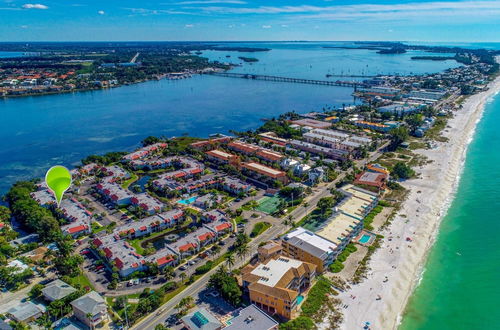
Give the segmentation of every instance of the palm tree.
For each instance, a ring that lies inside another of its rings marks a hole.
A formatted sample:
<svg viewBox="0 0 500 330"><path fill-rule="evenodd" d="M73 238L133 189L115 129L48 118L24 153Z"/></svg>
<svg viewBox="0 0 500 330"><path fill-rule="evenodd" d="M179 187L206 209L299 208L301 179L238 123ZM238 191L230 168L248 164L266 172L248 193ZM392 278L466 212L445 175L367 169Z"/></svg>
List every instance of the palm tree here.
<svg viewBox="0 0 500 330"><path fill-rule="evenodd" d="M237 254L239 258L243 260L246 255L248 254L249 250L247 244L242 244L244 245L241 245L237 248L236 253Z"/></svg>
<svg viewBox="0 0 500 330"><path fill-rule="evenodd" d="M294 224L293 218L292 215L288 215L288 217L284 219L283 218L282 224L286 227L290 227L288 226L292 227Z"/></svg>
<svg viewBox="0 0 500 330"><path fill-rule="evenodd" d="M92 313L87 313L86 316L89 321L91 325L91 328L94 329L95 329L94 323L92 319L93 316Z"/></svg>
<svg viewBox="0 0 500 330"><path fill-rule="evenodd" d="M235 262L233 254L229 254L227 255L226 255L225 259L225 263L229 270L230 269L231 269Z"/></svg>
<svg viewBox="0 0 500 330"><path fill-rule="evenodd" d="M181 278L181 282L185 282L184 281L187 276L186 273L183 272L179 274L180 278Z"/></svg>

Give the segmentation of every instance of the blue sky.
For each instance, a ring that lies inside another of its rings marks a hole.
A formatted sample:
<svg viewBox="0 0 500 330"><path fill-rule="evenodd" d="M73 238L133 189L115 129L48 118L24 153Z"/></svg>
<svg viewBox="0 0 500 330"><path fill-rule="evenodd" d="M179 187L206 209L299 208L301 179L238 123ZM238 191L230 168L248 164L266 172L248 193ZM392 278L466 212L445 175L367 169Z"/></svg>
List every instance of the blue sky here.
<svg viewBox="0 0 500 330"><path fill-rule="evenodd" d="M277 1L223 0L98 0L0 0L0 41L46 41L87 40L91 41L122 40L396 40L419 41L500 41L500 0L478 1L474 0L460 1L443 0L438 1L344 0Z"/></svg>

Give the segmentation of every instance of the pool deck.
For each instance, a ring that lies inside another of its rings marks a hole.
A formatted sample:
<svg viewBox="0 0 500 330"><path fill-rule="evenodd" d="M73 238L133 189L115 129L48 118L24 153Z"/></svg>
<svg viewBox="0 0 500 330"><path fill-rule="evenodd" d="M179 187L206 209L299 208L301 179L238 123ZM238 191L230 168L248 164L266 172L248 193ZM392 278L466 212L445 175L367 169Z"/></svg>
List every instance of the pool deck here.
<svg viewBox="0 0 500 330"><path fill-rule="evenodd" d="M359 244L363 246L369 246L375 241L376 235L375 233L366 230L362 230L359 235L354 238L353 241L354 242ZM366 235L370 236L370 239L366 242L362 243L364 242L359 241Z"/></svg>

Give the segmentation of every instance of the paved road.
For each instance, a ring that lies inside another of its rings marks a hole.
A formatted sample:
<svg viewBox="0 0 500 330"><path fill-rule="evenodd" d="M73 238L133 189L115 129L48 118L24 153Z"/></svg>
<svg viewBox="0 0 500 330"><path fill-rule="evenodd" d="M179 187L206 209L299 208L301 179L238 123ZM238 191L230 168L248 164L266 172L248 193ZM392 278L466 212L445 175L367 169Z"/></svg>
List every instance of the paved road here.
<svg viewBox="0 0 500 330"><path fill-rule="evenodd" d="M132 329L151 330L158 324L164 323L171 314L177 304L185 297L190 296L197 300L201 291L205 289L211 275L216 273L218 266L201 277L194 283L159 308L161 311L159 314L155 313L150 314L132 327ZM307 207L300 206L291 212L294 221L298 221L314 210L319 199L330 195L330 189L346 175L342 172L333 182L319 185L313 189L313 194L305 198L305 202L309 203ZM261 242L266 242L284 233L287 228L278 221L272 221L276 224L248 244L249 251L255 252ZM387 143L373 153L366 159L357 162L357 166L362 166L378 158L383 153L380 151L386 147ZM253 254L241 259L237 259L234 268L241 267L252 258Z"/></svg>
<svg viewBox="0 0 500 330"><path fill-rule="evenodd" d="M180 293L159 308L159 310L164 310L159 315L152 313L132 327L132 329L137 329L146 330L153 329L157 324L164 323L174 308L183 297L191 296L196 299L200 292L206 288L210 276L217 271L218 267L216 267L204 275ZM249 243L248 246L250 251L255 251L260 243L267 241L282 233L285 229L283 225L279 224L270 228L265 232ZM237 268L242 266L250 260L252 256L250 255L243 259L237 259L233 268Z"/></svg>

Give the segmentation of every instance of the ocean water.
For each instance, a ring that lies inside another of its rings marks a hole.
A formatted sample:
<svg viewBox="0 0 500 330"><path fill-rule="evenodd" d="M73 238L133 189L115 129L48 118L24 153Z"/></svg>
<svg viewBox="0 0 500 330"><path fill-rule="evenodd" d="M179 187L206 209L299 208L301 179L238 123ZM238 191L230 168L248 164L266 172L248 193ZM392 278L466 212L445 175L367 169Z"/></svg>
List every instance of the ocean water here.
<svg viewBox="0 0 500 330"><path fill-rule="evenodd" d="M479 123L473 140L469 146L461 179L454 199L441 225L439 234L427 261L423 278L409 302L400 329L404 330L427 329L431 330L452 329L500 329L498 306L500 299L500 288L498 284L500 277L500 200L498 196L500 184L500 154L497 147L500 142L500 135L497 124L500 120L500 94L486 105L483 117Z"/></svg>
<svg viewBox="0 0 500 330"><path fill-rule="evenodd" d="M256 128L262 124L261 120L294 110L300 113L322 110L326 106L341 106L355 103L351 88L260 81L209 76L196 76L190 79L175 81L154 81L106 90L31 97L0 99L0 195L6 192L11 184L19 180L42 177L47 169L56 164L72 167L78 164L81 159L89 155L121 150L130 150L138 146L142 139L150 135L179 136L183 134L205 137L212 133L228 133L231 129L240 131ZM272 48L270 52L241 53L218 51L203 52L206 56L212 59L232 60L237 60L237 56L258 57L259 62L235 68L234 72L248 72L306 78L325 79L326 73L367 74L398 72L402 74L432 72L438 72L450 67L458 66L457 62L412 61L408 55L381 55L373 51L359 50L329 49L323 47L331 45L344 45L344 43L244 43L240 45Z"/></svg>

